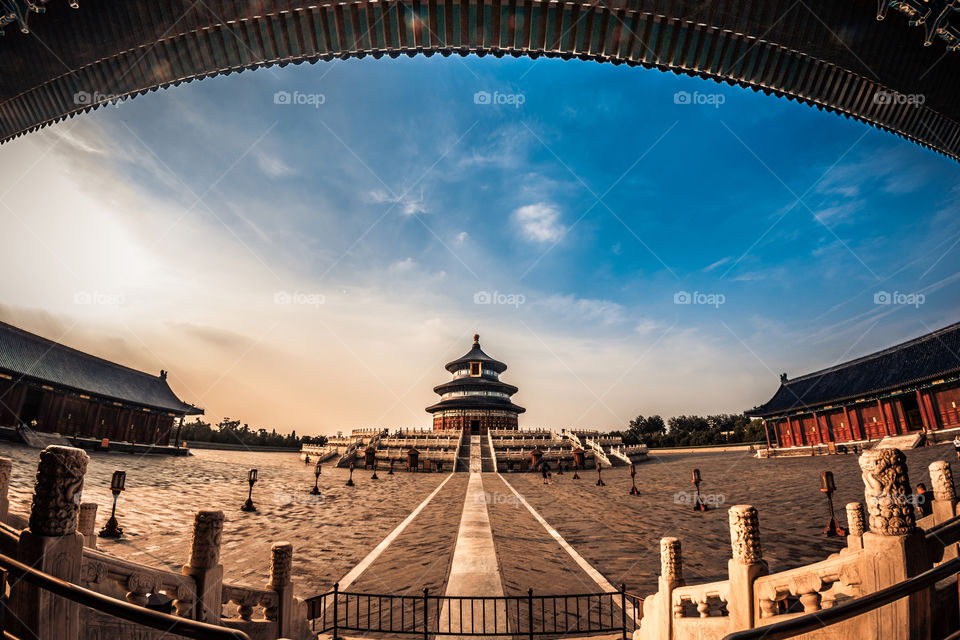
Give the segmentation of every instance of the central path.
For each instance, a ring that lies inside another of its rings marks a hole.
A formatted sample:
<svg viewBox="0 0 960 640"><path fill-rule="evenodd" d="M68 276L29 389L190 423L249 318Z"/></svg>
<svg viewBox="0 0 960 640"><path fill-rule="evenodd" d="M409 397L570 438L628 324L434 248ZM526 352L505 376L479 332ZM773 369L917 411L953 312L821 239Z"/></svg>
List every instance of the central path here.
<svg viewBox="0 0 960 640"><path fill-rule="evenodd" d="M470 475L455 548L446 587L445 596L504 596L499 566L487 509L488 495L483 488L482 474L474 472ZM464 607L460 600L445 600L440 611L439 632L448 637L456 637L459 633L507 632L506 614L503 602L478 600ZM475 451L479 452L479 443L475 446L471 443L471 468Z"/></svg>

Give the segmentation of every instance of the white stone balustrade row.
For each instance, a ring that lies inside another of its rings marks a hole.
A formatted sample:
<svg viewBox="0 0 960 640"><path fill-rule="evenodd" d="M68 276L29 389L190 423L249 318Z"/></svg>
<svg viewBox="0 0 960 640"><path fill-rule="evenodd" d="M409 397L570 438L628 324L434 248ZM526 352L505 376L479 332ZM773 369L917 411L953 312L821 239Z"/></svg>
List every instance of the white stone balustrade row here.
<svg viewBox="0 0 960 640"><path fill-rule="evenodd" d="M934 535L928 542L915 520L911 486L903 453L893 448L866 451L859 458L865 486L864 494L868 519L860 502L846 504L847 526L846 548L822 561L772 574L763 558L759 535L759 515L754 507L740 504L729 509L732 558L728 561L729 579L697 586L684 584L680 541L674 537L661 539L661 572L656 593L644 599L644 614L633 640L719 640L731 632L754 628L827 609L894 585L931 568L937 562L957 556L957 544L952 537L945 542ZM957 599L955 581L942 592L932 589L912 595L875 610L804 635L805 640L856 638L860 640L931 638L939 598ZM933 489L933 516L927 517L933 525L958 521L956 495L949 463L938 460L929 466Z"/></svg>

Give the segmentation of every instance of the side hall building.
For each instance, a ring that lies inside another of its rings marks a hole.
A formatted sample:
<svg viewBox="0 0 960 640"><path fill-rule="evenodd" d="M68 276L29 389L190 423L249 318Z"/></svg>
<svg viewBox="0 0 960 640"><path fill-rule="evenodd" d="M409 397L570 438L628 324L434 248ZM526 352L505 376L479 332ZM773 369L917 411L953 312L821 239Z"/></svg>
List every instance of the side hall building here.
<svg viewBox="0 0 960 640"><path fill-rule="evenodd" d="M869 355L793 379L782 373L780 387L768 402L745 412L747 416L763 418L769 447L795 447L870 440L916 432L928 432L960 426L960 322L939 330Z"/></svg>
<svg viewBox="0 0 960 640"><path fill-rule="evenodd" d="M186 415L199 415L204 411L180 400L169 387L165 370L155 376L85 353L5 323L0 322L0 426L34 425L37 431L148 444L167 445L174 421Z"/></svg>

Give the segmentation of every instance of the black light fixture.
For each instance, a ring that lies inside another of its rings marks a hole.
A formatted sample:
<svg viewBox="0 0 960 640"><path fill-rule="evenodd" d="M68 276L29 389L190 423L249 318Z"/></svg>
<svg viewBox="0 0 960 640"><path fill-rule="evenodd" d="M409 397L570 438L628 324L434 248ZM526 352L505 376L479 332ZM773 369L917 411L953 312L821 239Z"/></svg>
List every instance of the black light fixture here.
<svg viewBox="0 0 960 640"><path fill-rule="evenodd" d="M346 481L346 486L352 487L355 486L352 477L355 464L351 462L349 469L349 477L347 483Z"/></svg>
<svg viewBox="0 0 960 640"><path fill-rule="evenodd" d="M247 500L241 508L242 511L249 512L255 512L257 510L252 500L252 489L258 478L258 469L250 469L248 475L249 491Z"/></svg>
<svg viewBox="0 0 960 640"><path fill-rule="evenodd" d="M632 483L632 487L630 491L630 495L639 495L640 493L635 484L636 470L635 464L631 463L629 471L631 477Z"/></svg>
<svg viewBox="0 0 960 640"><path fill-rule="evenodd" d="M125 488L125 471L115 470L111 480L111 490L113 497L113 502L111 515L105 526L99 533L99 537L110 538L118 538L122 536L123 530L118 524L116 517L116 507L118 498L120 494Z"/></svg>
<svg viewBox="0 0 960 640"><path fill-rule="evenodd" d="M377 480L379 479L377 475L377 461L375 457L374 460L372 467L373 469L372 477L371 475L371 480Z"/></svg>
<svg viewBox="0 0 960 640"><path fill-rule="evenodd" d="M703 500L700 493L701 475L699 469L696 468L692 470L692 481L695 485L696 489L695 498L693 502L693 510L698 511L706 511L708 507Z"/></svg>
<svg viewBox="0 0 960 640"><path fill-rule="evenodd" d="M314 488L309 492L313 495L320 495L320 491L318 486L319 478L322 472L321 461L317 461L315 469L315 484Z"/></svg>
<svg viewBox="0 0 960 640"><path fill-rule="evenodd" d="M598 475L598 479L596 485L599 486L605 486L605 482L603 481L601 473L602 469L601 463L598 459L596 463L596 468Z"/></svg>
<svg viewBox="0 0 960 640"><path fill-rule="evenodd" d="M830 519L822 534L827 537L839 536L843 537L847 535L847 530L840 525L835 516L834 507L832 497L833 492L836 491L836 487L833 476L832 471L823 471L821 474L821 492L826 494Z"/></svg>

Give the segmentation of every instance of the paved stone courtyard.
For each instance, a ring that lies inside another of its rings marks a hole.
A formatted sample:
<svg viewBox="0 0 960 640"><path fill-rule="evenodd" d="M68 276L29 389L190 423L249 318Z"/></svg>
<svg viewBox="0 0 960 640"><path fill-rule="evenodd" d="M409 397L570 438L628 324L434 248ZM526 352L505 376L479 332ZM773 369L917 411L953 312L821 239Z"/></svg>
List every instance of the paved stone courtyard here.
<svg viewBox="0 0 960 640"><path fill-rule="evenodd" d="M624 581L630 590L644 595L656 589L659 537L671 535L682 539L686 579L691 583L722 579L730 549L726 507L746 502L759 508L764 557L774 570L784 570L821 559L845 543L819 535L827 520L825 500L819 489L819 472L833 470L838 488L835 503L842 522L845 502L862 501L862 484L856 455L759 460L744 453L658 454L636 467L639 496L629 496L630 479L625 467L603 470L606 487L596 487L596 471L584 472L577 482L567 472L545 487L538 474L482 474L483 488L504 591L510 596L532 588L537 592L570 593L601 590L597 583L563 550L509 488L513 486L565 541L614 586ZM369 471L355 470L356 488L344 487L348 472L325 466L320 484L325 499L316 501L308 492L315 480L311 469L296 454L197 450L190 458L136 457L125 454L92 454L84 488L84 500L99 502L98 529L110 514L109 479L114 468L127 470L127 489L120 498L118 516L126 534L120 541L99 540L100 549L143 563L178 571L188 556L192 514L197 509L222 509L226 515L222 557L227 580L259 586L267 581L270 544L284 540L294 543L294 578L298 595L309 596L331 587L362 560L447 478L447 474L380 473L380 481L371 480ZM418 593L425 585L436 594L445 589L470 475L456 473L397 537L359 576L350 589L386 593ZM0 455L14 459L10 506L15 512L27 513L38 451L0 443ZM927 467L935 459L954 460L952 447L940 446L906 452L913 482L929 482ZM719 506L705 513L693 512L687 499L692 489L690 469L701 469L703 493ZM238 511L247 494L246 471L254 465L261 473L253 495L260 512L251 515Z"/></svg>

